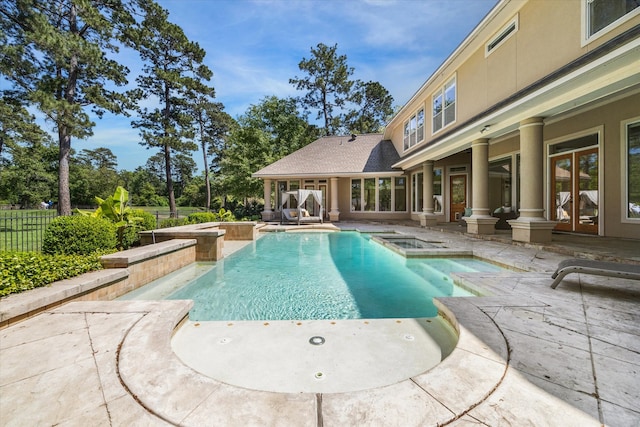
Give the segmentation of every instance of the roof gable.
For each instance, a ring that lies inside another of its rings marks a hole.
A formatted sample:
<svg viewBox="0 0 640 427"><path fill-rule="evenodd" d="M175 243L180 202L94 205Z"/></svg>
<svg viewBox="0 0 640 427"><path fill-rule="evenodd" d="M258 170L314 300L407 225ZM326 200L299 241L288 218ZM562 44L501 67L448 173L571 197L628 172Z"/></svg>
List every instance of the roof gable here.
<svg viewBox="0 0 640 427"><path fill-rule="evenodd" d="M353 175L363 173L377 173L394 171L392 165L400 159L398 154L391 141L382 139L382 134L367 134L355 136L333 136L321 138L269 165L253 174L254 177L286 176L305 176L314 175L318 176Z"/></svg>

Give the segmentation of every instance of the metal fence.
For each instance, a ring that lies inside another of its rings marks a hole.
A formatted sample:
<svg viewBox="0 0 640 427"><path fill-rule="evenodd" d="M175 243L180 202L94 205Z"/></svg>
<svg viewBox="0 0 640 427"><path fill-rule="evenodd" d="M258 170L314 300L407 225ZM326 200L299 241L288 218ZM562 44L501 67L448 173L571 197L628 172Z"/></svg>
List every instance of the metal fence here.
<svg viewBox="0 0 640 427"><path fill-rule="evenodd" d="M41 251L44 232L50 221L58 215L56 211L43 210L38 212L4 211L0 214L0 250L5 251L22 251L27 252L34 251L38 252Z"/></svg>
<svg viewBox="0 0 640 427"><path fill-rule="evenodd" d="M45 230L53 218L57 217L57 212L53 210L25 211L18 210L0 210L0 251L20 251L29 252L33 251L37 252L41 251L43 238ZM172 216L175 218L185 217L192 213L201 211L195 208L186 208L177 212ZM156 217L158 228L163 219L171 217L171 213L167 211L156 211L152 212Z"/></svg>

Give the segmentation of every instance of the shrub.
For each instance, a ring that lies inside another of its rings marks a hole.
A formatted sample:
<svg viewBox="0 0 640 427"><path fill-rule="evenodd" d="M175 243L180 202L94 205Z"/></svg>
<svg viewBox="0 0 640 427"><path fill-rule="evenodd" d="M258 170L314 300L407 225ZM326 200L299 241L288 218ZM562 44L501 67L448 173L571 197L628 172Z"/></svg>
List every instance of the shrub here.
<svg viewBox="0 0 640 427"><path fill-rule="evenodd" d="M35 252L7 252L0 252L0 296L16 293L50 284L56 281L76 276L91 271L102 269L99 259L103 253L97 252L87 255L48 255Z"/></svg>
<svg viewBox="0 0 640 427"><path fill-rule="evenodd" d="M123 234L123 239L122 243L123 249L127 249L138 244L140 240L139 231L152 230L156 228L156 216L141 209L132 209L129 214L135 218L134 226L126 227Z"/></svg>
<svg viewBox="0 0 640 427"><path fill-rule="evenodd" d="M209 222L213 222L217 221L217 219L216 214L215 214L211 212L195 212L197 213L193 213L188 216L188 222L192 224L197 224Z"/></svg>
<svg viewBox="0 0 640 427"><path fill-rule="evenodd" d="M117 244L116 233L117 229L116 225L107 220L100 218L77 215L72 216L61 216L53 219L46 229L43 236L42 251L45 254L72 254L87 255L99 250L109 252L114 250Z"/></svg>
<svg viewBox="0 0 640 427"><path fill-rule="evenodd" d="M166 218L161 221L159 229L160 228L167 228L185 225L189 224L188 223L188 218Z"/></svg>

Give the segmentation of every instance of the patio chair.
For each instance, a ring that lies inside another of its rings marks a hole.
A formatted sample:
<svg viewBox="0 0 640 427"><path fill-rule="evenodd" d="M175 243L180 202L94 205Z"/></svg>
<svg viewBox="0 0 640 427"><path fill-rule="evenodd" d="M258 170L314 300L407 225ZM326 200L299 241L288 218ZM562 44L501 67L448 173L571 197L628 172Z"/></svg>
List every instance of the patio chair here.
<svg viewBox="0 0 640 427"><path fill-rule="evenodd" d="M575 273L614 277L628 279L640 280L640 265L617 263L619 262L598 261L583 259L569 259L559 263L557 270L553 273L552 278L555 279L551 286L554 290L567 274Z"/></svg>

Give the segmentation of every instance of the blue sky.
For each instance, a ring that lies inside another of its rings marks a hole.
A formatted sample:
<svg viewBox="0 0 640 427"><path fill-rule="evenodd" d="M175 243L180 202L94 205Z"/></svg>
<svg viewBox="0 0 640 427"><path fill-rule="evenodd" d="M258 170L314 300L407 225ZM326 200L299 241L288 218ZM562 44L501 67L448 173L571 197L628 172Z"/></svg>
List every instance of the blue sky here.
<svg viewBox="0 0 640 427"><path fill-rule="evenodd" d="M498 0L183 0L158 0L170 12L169 19L182 27L189 39L198 42L207 53L205 63L214 73L212 84L216 91L216 100L223 103L226 112L235 117L244 113L250 105L259 103L263 97L273 95L282 97L303 95L288 82L290 78L305 76L298 68L299 61L310 56L310 49L320 43L328 45L338 44L338 54L346 54L348 65L355 68L353 79L378 81L394 96L394 105L403 105L492 8ZM101 120L97 118L94 135L86 140L72 140L72 146L77 150L104 147L111 149L118 159L119 169L134 170L155 153L140 146L138 132L130 126L130 118L106 116ZM132 71L140 68L135 55L126 55L126 63ZM201 165L201 155L195 152L194 159ZM130 83L136 79L132 74Z"/></svg>

